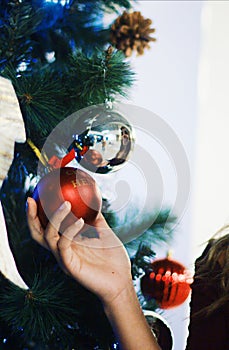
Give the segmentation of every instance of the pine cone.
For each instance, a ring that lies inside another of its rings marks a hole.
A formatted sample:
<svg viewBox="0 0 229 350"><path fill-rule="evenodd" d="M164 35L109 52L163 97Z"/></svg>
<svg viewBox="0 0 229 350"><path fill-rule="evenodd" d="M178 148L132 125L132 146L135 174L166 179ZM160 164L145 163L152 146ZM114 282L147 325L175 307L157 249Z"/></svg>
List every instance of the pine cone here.
<svg viewBox="0 0 229 350"><path fill-rule="evenodd" d="M118 49L123 51L127 57L131 56L132 52L136 50L138 55L142 55L145 48L150 48L149 42L157 39L150 37L150 34L155 32L155 28L149 28L153 21L150 19L145 19L140 12L127 13L125 10L122 15L117 18L111 27L111 43Z"/></svg>

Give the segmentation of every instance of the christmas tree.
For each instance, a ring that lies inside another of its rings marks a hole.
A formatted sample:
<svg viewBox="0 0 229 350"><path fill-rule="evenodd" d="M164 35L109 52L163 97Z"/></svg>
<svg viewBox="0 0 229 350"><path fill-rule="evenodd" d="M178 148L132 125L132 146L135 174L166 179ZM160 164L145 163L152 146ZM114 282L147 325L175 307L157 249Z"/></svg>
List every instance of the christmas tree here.
<svg viewBox="0 0 229 350"><path fill-rule="evenodd" d="M0 8L0 71L3 87L16 96L20 109L16 106L13 112L15 119L8 119L7 128L16 134L10 136L6 130L2 128L6 140L10 169L4 175L0 196L12 256L6 254L2 258L2 266L14 265L13 257L16 263L12 270L18 270L21 277L9 278L3 270L0 277L0 349L100 349L106 350L118 347L112 330L104 314L99 300L92 294L65 274L59 267L52 254L33 241L28 228L26 216L26 198L31 196L38 181L37 170L38 162L42 163L44 175L48 169L48 163L41 160L41 150L47 138L55 127L73 113L87 107L111 102L120 96L127 98L129 89L135 78L130 62L125 58L135 52L141 55L154 39L150 35L154 32L149 19L144 19L140 12L130 12L133 2L126 0L111 1L107 0L86 1L82 0L51 1L33 0L2 0ZM137 280L141 274L149 269L151 260L155 255L151 248L151 242L168 241L172 236L171 226L176 218L170 216L170 210L166 209L156 213L154 223L137 238L125 244L131 258L133 281ZM114 227L118 219L116 213L109 210L109 201L104 197L102 209L110 226ZM139 299L143 307L152 310L158 308L155 300L146 301L139 291ZM118 19L105 28L102 20L107 13L116 13ZM7 143L8 137L18 142L21 136L22 141L14 144ZM8 114L5 110L1 122L3 126ZM17 114L22 114L23 120L16 120ZM12 84L14 91L10 88L8 81Z"/></svg>

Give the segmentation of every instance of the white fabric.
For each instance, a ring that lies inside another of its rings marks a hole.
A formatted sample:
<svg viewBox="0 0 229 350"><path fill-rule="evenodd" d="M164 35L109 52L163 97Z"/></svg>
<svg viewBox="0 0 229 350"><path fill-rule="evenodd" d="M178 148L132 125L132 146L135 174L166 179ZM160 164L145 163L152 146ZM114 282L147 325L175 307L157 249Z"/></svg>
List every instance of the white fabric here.
<svg viewBox="0 0 229 350"><path fill-rule="evenodd" d="M14 152L14 147L15 141L20 142L24 142L26 138L23 120L16 94L10 81L0 76L0 188L4 179L7 175L10 166L13 160ZM0 270L6 278L7 278L15 284L24 289L29 289L21 277L17 269L13 255L10 248L8 238L2 206L0 201Z"/></svg>
<svg viewBox="0 0 229 350"><path fill-rule="evenodd" d="M0 76L0 188L3 181L6 176L13 159L14 151L14 145L15 141L20 142L25 142L26 138L23 119L21 113L18 101L14 90L12 85L10 81Z"/></svg>

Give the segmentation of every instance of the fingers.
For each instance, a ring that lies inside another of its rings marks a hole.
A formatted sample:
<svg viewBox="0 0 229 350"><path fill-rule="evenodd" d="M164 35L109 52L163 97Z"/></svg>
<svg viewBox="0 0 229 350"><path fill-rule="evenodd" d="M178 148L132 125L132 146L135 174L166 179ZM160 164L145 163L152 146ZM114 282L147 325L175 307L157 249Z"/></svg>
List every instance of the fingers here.
<svg viewBox="0 0 229 350"><path fill-rule="evenodd" d="M60 261L66 273L69 274L69 273L75 275L76 271L76 269L72 268L73 260L79 269L80 263L80 262L79 258L77 254L73 254L72 242L74 237L78 234L84 225L84 220L81 218L72 225L67 228L62 235L59 240L57 244L58 246L58 252L60 259Z"/></svg>
<svg viewBox="0 0 229 350"><path fill-rule="evenodd" d="M38 242L39 244L48 249L47 243L46 242L44 238L44 231L41 224L39 219L37 215L37 205L34 199L30 197L28 197L27 200L27 220L30 231L32 238Z"/></svg>
<svg viewBox="0 0 229 350"><path fill-rule="evenodd" d="M76 221L73 225L69 226L64 232L62 236L60 238L58 244L59 251L62 253L70 248L73 238L78 234L83 227L84 225L84 221L81 217L80 219Z"/></svg>
<svg viewBox="0 0 229 350"><path fill-rule="evenodd" d="M27 200L27 213L28 221L29 223L37 217L37 207L36 203L34 199L30 197L28 197Z"/></svg>
<svg viewBox="0 0 229 350"><path fill-rule="evenodd" d="M59 234L58 231L60 227L61 223L64 219L69 213L71 209L71 204L68 202L64 202L61 206L53 215L44 232L44 230L40 222L39 218L37 214L37 205L34 199L29 197L27 200L27 218L32 238L38 242L41 245L47 249L50 249L55 255L57 258L57 242L59 238Z"/></svg>
<svg viewBox="0 0 229 350"><path fill-rule="evenodd" d="M100 212L99 212L94 222L93 223L93 227L95 227L98 231L103 230L111 230L111 229L104 217L102 213Z"/></svg>
<svg viewBox="0 0 229 350"><path fill-rule="evenodd" d="M118 246L122 245L122 243L114 232L108 224L101 212L100 212L97 217L93 224L93 225L95 229L98 233L100 240L101 238L101 243L105 246L109 247L114 246Z"/></svg>
<svg viewBox="0 0 229 350"><path fill-rule="evenodd" d="M57 210L53 215L50 220L45 231L44 238L50 250L52 251L56 258L58 258L58 254L57 243L60 238L59 232L60 226L62 222L69 213L71 209L71 204L68 202L64 202Z"/></svg>

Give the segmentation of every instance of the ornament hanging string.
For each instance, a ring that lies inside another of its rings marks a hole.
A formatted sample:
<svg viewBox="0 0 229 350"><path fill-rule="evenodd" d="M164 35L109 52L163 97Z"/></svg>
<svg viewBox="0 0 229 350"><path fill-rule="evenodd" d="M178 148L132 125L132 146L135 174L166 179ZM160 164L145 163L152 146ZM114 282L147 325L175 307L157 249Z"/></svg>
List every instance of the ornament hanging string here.
<svg viewBox="0 0 229 350"><path fill-rule="evenodd" d="M41 154L41 152L35 145L31 139L27 139L27 142L28 144L31 148L39 160L44 166L48 168L48 171L51 171L50 166L48 162L48 158L46 154L45 153Z"/></svg>
<svg viewBox="0 0 229 350"><path fill-rule="evenodd" d="M27 139L27 142L41 163L43 165L47 168L48 172L58 168L64 167L69 163L75 158L75 153L73 149L69 152L66 155L66 156L61 159L54 155L49 159L48 158L45 152L41 153L41 152L35 145L31 139Z"/></svg>
<svg viewBox="0 0 229 350"><path fill-rule="evenodd" d="M112 109L113 106L112 103L111 99L107 91L106 84L106 79L107 67L113 51L112 45L111 47L110 45L106 51L106 54L105 59L102 60L103 74L103 84L105 99L105 107L108 109Z"/></svg>

